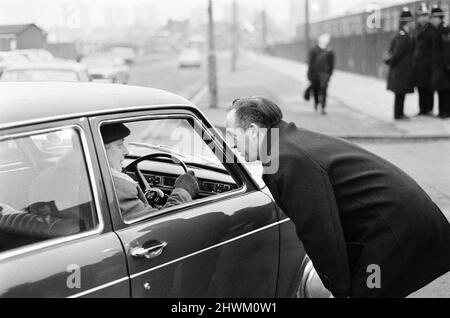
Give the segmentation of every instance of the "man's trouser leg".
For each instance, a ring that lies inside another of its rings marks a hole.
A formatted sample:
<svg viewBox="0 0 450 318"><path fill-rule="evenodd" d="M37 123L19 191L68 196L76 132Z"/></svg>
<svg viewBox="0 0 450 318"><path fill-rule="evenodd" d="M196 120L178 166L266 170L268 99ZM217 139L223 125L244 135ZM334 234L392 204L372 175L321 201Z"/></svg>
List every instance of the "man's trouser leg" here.
<svg viewBox="0 0 450 318"><path fill-rule="evenodd" d="M450 104L450 97L449 99L450 93L449 91L438 91L439 99L439 116L441 117L445 117L449 115L450 115L450 107L449 102Z"/></svg>
<svg viewBox="0 0 450 318"><path fill-rule="evenodd" d="M427 98L426 109L426 113L429 114L433 112L434 106L434 92L431 88L427 88Z"/></svg>
<svg viewBox="0 0 450 318"><path fill-rule="evenodd" d="M320 75L320 90L321 102L322 110L324 111L326 107L327 99L327 93L329 78L330 77L329 74L324 73Z"/></svg>
<svg viewBox="0 0 450 318"><path fill-rule="evenodd" d="M395 119L398 119L404 116L404 106L405 94L395 94L394 116Z"/></svg>
<svg viewBox="0 0 450 318"><path fill-rule="evenodd" d="M434 99L433 95L433 91L429 88L420 88L418 89L419 95L419 104L420 114L427 114L431 112L432 112L433 108Z"/></svg>
<svg viewBox="0 0 450 318"><path fill-rule="evenodd" d="M318 103L319 105L320 89L320 82L317 76L314 76L312 81L311 84L311 88L313 93L314 101L314 107L317 111Z"/></svg>

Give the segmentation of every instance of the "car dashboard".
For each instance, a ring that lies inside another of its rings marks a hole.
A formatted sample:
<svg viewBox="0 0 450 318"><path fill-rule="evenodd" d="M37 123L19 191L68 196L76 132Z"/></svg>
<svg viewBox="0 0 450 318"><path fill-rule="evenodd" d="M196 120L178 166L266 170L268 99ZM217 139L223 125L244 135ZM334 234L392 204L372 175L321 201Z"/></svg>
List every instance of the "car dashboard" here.
<svg viewBox="0 0 450 318"><path fill-rule="evenodd" d="M184 174L184 170L177 164L161 160L152 160L139 163L139 168L149 185L160 189L169 194L174 188L176 180L180 175ZM225 193L238 189L239 185L235 183L232 177L224 169L224 172L196 167L197 166L188 166L189 170L193 171L198 180L200 190L199 197L205 197ZM137 179L134 172L128 172L130 177L137 181ZM127 163L132 162L127 160Z"/></svg>

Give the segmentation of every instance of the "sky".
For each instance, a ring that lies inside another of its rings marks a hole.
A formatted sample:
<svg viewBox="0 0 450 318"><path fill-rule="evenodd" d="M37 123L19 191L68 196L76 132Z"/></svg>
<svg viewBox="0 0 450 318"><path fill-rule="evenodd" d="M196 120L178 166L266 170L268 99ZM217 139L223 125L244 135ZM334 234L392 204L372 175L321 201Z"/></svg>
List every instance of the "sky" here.
<svg viewBox="0 0 450 318"><path fill-rule="evenodd" d="M131 24L139 14L141 19L147 15L157 23L162 24L169 18L176 19L186 19L193 15L205 16L207 0L0 0L0 24L36 23L43 27L61 26L66 25L73 15L75 8L83 8L81 21L87 23L91 26L100 26L115 23L122 25ZM303 0L236 0L239 5L244 5L252 10L260 10L265 7L272 19L278 22L287 22L291 17L291 1L305 1ZM331 15L338 15L369 0L330 0ZM224 9L231 4L233 0L213 0L215 11L215 19L219 20L229 17L229 11ZM147 7L146 11L140 10L143 6ZM385 0L370 0L374 1L387 1ZM89 19L82 19L87 15ZM200 11L205 11L204 15ZM139 11L148 13L139 13Z"/></svg>

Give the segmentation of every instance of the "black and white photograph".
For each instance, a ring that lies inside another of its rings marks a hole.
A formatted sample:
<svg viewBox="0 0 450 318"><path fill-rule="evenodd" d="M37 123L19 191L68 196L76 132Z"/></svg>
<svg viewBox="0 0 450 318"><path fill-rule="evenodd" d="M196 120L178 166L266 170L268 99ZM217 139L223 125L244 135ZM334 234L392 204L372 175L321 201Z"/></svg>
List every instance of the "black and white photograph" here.
<svg viewBox="0 0 450 318"><path fill-rule="evenodd" d="M274 313L283 311L282 299L321 298L330 303L352 298L450 298L450 0L0 0L0 298L158 298L165 313L186 313L197 316L225 313Z"/></svg>

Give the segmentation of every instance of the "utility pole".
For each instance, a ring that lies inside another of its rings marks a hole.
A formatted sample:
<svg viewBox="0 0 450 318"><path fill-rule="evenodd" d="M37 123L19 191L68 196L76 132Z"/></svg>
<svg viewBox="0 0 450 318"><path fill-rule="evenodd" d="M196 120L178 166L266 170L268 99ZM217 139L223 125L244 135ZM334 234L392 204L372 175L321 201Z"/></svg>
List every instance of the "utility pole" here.
<svg viewBox="0 0 450 318"><path fill-rule="evenodd" d="M266 9L265 6L261 12L261 25L262 23L261 32L261 41L262 51L264 52L265 49L267 44L267 18Z"/></svg>
<svg viewBox="0 0 450 318"><path fill-rule="evenodd" d="M304 38L305 50L306 56L305 54L306 59L304 60L307 60L309 54L310 42L310 11L309 0L305 0L305 18L304 33L305 31Z"/></svg>
<svg viewBox="0 0 450 318"><path fill-rule="evenodd" d="M238 18L237 15L238 15L237 10L237 5L236 0L233 0L232 9L232 49L231 64L231 68L232 72L236 72L236 66L238 55L239 30Z"/></svg>
<svg viewBox="0 0 450 318"><path fill-rule="evenodd" d="M218 103L217 84L217 78L216 59L214 39L214 30L213 9L212 0L208 0L208 38L209 42L208 57L208 76L209 98L210 108L216 108Z"/></svg>

